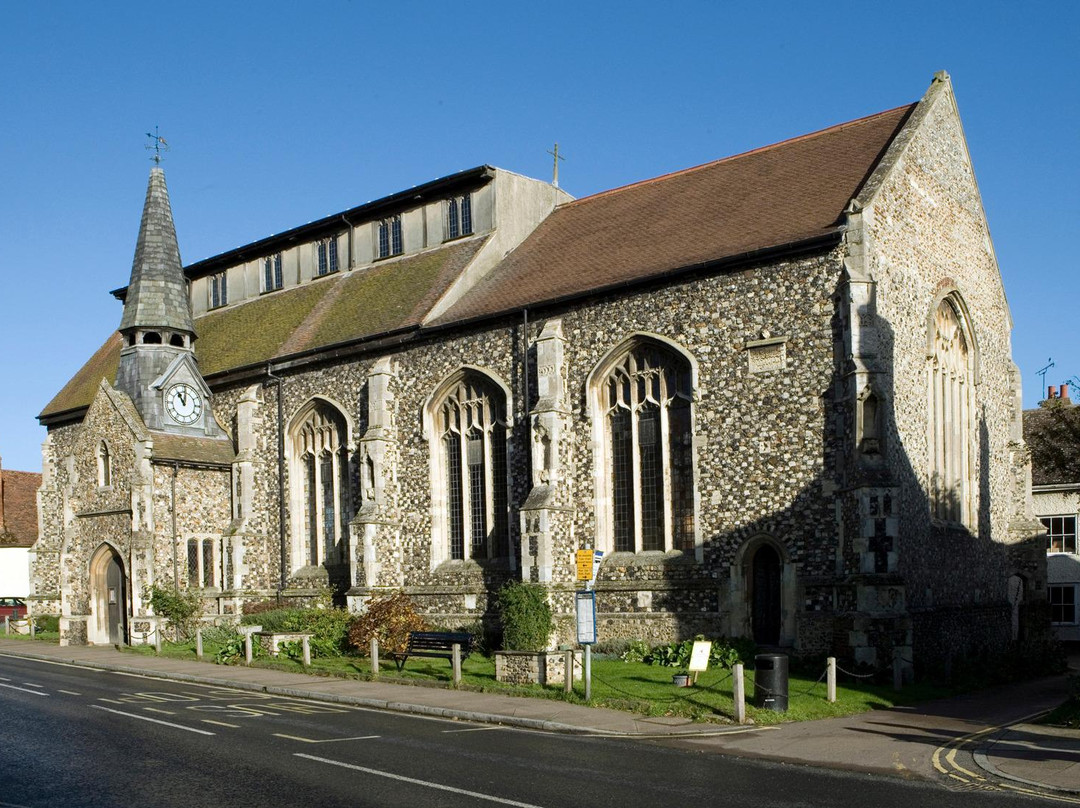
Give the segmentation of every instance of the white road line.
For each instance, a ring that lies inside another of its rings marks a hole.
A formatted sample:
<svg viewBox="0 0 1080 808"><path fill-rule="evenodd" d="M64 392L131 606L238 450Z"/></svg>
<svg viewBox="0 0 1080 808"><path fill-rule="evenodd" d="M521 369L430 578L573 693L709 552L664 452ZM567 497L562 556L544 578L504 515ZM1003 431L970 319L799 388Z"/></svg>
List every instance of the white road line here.
<svg viewBox="0 0 1080 808"><path fill-rule="evenodd" d="M167 726L199 734L212 736L217 733L161 720L142 715L125 712L106 707L99 705L91 705L91 708L106 711L112 713Z"/></svg>
<svg viewBox="0 0 1080 808"><path fill-rule="evenodd" d="M0 681L10 681L10 679L9 678L0 676Z"/></svg>
<svg viewBox="0 0 1080 808"><path fill-rule="evenodd" d="M58 692L70 695L77 696L81 696L82 693L74 691L59 689Z"/></svg>
<svg viewBox="0 0 1080 808"><path fill-rule="evenodd" d="M125 702L119 700L111 699L104 697L99 697L98 700L114 704L124 704Z"/></svg>
<svg viewBox="0 0 1080 808"><path fill-rule="evenodd" d="M506 727L493 725L491 726L471 727L471 728L447 730L443 730L444 734L460 733L484 731L497 730L501 730L506 729Z"/></svg>
<svg viewBox="0 0 1080 808"><path fill-rule="evenodd" d="M240 728L241 725L232 724L224 722L207 719L202 719L202 723L208 723L213 725L231 728Z"/></svg>
<svg viewBox="0 0 1080 808"><path fill-rule="evenodd" d="M29 687L40 688L44 688L44 685L39 684L30 682L23 682L22 684Z"/></svg>
<svg viewBox="0 0 1080 808"><path fill-rule="evenodd" d="M0 683L0 687L8 688L11 689L40 696L47 696L50 694L39 691L7 684Z"/></svg>
<svg viewBox="0 0 1080 808"><path fill-rule="evenodd" d="M145 710L163 714L170 715L176 715L175 711L170 711L152 707L144 707Z"/></svg>
<svg viewBox="0 0 1080 808"><path fill-rule="evenodd" d="M290 740L307 743L324 743L350 741L374 739L380 738L382 736L374 735L341 738L319 739L312 739L280 733L273 733L274 736Z"/></svg>
<svg viewBox="0 0 1080 808"><path fill-rule="evenodd" d="M463 795L500 804L514 806L518 808L542 808L534 804L501 798L481 793L426 781L360 766L301 753L293 753L298 757L335 766L425 787Z"/></svg>

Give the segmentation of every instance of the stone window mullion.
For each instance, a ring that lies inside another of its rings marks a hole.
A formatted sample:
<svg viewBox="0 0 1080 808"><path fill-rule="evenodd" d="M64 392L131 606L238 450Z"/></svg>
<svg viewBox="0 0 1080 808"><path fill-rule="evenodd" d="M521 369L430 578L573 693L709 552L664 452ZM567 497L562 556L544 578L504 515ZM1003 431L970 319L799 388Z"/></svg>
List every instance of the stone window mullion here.
<svg viewBox="0 0 1080 808"><path fill-rule="evenodd" d="M314 534L311 538L311 545L313 552L312 562L315 566L322 562L323 506L321 460L321 451L313 455L313 495L314 516L312 524Z"/></svg>
<svg viewBox="0 0 1080 808"><path fill-rule="evenodd" d="M660 504L660 515L663 538L663 550L669 550L673 548L672 511L673 495L670 432L669 402L665 387L663 374L661 377L660 433L659 437L660 447L660 460L662 467L662 500Z"/></svg>

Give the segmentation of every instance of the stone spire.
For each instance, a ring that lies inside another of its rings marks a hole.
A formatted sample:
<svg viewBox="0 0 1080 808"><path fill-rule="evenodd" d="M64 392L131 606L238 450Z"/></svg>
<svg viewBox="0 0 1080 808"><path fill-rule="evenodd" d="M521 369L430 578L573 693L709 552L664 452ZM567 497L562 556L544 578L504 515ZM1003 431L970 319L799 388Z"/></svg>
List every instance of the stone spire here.
<svg viewBox="0 0 1080 808"><path fill-rule="evenodd" d="M163 169L155 166L151 171L123 314L119 330L125 335L137 329L148 329L181 332L193 340L194 332L186 281L183 272Z"/></svg>

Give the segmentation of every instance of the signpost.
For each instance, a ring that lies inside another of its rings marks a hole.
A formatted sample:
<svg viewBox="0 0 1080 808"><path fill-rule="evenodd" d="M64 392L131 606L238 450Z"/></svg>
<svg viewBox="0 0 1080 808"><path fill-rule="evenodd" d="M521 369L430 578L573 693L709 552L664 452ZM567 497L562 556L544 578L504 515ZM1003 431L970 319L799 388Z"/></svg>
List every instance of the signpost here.
<svg viewBox="0 0 1080 808"><path fill-rule="evenodd" d="M584 646L584 680L586 701L591 700L591 645L597 642L595 592L592 588L603 556L602 551L590 549L578 549L575 555L577 574L577 581L585 583L585 589L575 593L575 606L578 643Z"/></svg>

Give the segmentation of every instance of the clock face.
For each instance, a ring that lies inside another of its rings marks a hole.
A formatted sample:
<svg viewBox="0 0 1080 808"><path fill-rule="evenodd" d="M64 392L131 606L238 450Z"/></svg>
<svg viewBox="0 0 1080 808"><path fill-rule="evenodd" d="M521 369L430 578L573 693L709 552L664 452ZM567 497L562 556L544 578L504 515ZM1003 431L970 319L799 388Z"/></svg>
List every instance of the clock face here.
<svg viewBox="0 0 1080 808"><path fill-rule="evenodd" d="M166 393L165 402L167 412L172 419L178 423L186 425L193 424L199 419L202 409L202 402L199 393L191 386L184 383L172 385Z"/></svg>

